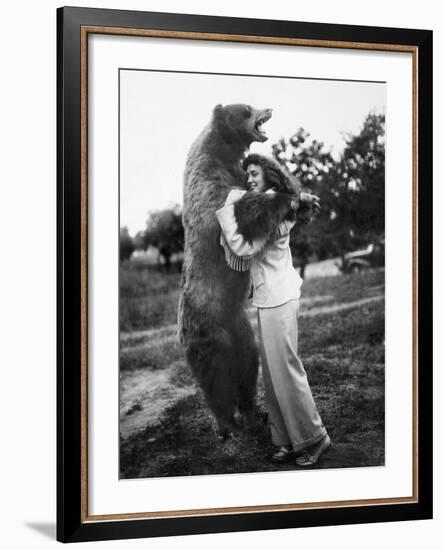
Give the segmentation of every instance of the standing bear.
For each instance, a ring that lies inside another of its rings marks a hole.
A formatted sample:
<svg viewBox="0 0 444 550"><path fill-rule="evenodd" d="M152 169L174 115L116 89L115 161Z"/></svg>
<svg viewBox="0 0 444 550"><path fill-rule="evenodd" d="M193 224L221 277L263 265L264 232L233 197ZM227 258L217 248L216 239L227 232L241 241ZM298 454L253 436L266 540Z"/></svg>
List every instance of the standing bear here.
<svg viewBox="0 0 444 550"><path fill-rule="evenodd" d="M216 213L224 204L230 189L245 188L245 174L241 167L241 161L253 141L264 142L267 138L261 125L271 118L271 109L259 110L243 104L224 105L215 106L211 120L194 142L188 155L184 176L184 195L183 222L185 230L185 248L178 321L180 338L185 347L187 361L205 394L206 400L216 419L220 437L224 437L237 428L235 414L239 412L244 421L252 418L255 408L256 383L258 371L258 352L253 332L245 310L250 284L249 270L235 271L227 265L223 248L220 243L221 232ZM243 234L249 240L269 234L284 220L291 210L291 202L296 196L279 193L265 194L250 192L245 194L236 206L236 215L239 221L239 231L242 225L249 229Z"/></svg>

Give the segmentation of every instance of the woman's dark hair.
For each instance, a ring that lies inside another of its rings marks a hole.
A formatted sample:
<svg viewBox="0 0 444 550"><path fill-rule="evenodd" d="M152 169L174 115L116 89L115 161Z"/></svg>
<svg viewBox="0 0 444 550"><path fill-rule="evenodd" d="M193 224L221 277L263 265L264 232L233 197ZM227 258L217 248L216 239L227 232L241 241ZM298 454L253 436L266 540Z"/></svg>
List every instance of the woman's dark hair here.
<svg viewBox="0 0 444 550"><path fill-rule="evenodd" d="M290 179L290 178L283 170L275 160L271 158L256 154L251 154L245 158L242 164L243 169L247 170L248 166L253 165L258 165L262 168L265 186L266 190L273 188L275 191L283 193L291 193L293 194L298 192L298 185Z"/></svg>

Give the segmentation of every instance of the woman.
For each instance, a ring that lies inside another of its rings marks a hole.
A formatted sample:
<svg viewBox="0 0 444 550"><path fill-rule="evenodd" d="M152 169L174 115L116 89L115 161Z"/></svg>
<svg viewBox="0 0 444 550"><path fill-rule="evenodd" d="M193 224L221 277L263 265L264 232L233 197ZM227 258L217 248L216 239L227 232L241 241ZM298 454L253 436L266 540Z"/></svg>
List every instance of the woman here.
<svg viewBox="0 0 444 550"><path fill-rule="evenodd" d="M298 209L298 199L292 202L292 214L268 238L248 241L239 233L233 205L247 191L233 190L229 193L224 207L216 212L222 231L221 243L224 247L228 264L235 269L243 269L250 264L253 284L253 305L257 307L260 353L271 437L276 449L271 460L276 463L283 463L295 457L296 465L305 467L314 465L331 444L329 437L316 408L303 365L297 354L298 338L297 319L302 279L293 267L290 246L290 230L296 223L294 212L304 211L303 207ZM291 185L288 178L273 160L257 155L251 155L245 159L243 166L246 171L248 188L257 192L289 192ZM301 193L302 203L320 207L316 196ZM251 264L239 262L238 258L251 260Z"/></svg>

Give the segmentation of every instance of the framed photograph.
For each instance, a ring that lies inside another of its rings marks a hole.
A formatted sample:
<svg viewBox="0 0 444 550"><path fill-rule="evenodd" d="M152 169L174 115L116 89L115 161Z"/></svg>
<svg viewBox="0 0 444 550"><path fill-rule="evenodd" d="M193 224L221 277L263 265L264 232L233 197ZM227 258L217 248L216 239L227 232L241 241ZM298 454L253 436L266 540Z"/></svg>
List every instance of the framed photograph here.
<svg viewBox="0 0 444 550"><path fill-rule="evenodd" d="M67 542L421 519L432 518L432 31L79 8L60 8L57 13L58 67L58 541Z"/></svg>

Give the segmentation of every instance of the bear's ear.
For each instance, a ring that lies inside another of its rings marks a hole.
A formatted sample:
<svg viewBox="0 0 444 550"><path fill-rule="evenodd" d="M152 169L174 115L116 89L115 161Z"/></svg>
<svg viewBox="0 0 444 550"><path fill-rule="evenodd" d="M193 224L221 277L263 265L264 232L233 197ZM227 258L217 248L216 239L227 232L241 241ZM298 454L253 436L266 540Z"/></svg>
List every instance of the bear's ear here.
<svg viewBox="0 0 444 550"><path fill-rule="evenodd" d="M220 104L214 108L213 113L213 118L212 120L213 128L217 130L221 136L223 136L228 141L233 132L232 128L230 123L231 117L230 109L225 108Z"/></svg>
<svg viewBox="0 0 444 550"><path fill-rule="evenodd" d="M214 107L213 114L215 118L219 118L222 113L223 109L223 108L222 104L219 104Z"/></svg>

